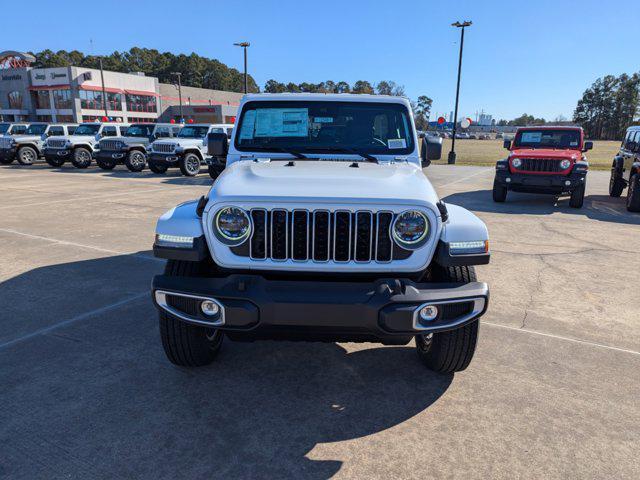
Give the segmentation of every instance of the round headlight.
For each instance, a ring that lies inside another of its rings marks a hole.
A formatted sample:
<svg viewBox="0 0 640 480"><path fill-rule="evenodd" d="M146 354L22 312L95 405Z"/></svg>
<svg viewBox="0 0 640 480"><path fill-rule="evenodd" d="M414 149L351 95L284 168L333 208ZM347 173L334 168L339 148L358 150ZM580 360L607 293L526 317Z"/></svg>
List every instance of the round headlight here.
<svg viewBox="0 0 640 480"><path fill-rule="evenodd" d="M230 245L238 245L242 243L248 238L251 231L251 223L248 213L237 207L224 207L218 211L215 217L215 225L218 238L223 242Z"/></svg>
<svg viewBox="0 0 640 480"><path fill-rule="evenodd" d="M514 168L519 168L522 164L521 159L517 158L513 158L512 160L512 164Z"/></svg>
<svg viewBox="0 0 640 480"><path fill-rule="evenodd" d="M564 170L568 169L571 165L571 161L567 159L565 159L560 162L560 167L563 171Z"/></svg>
<svg viewBox="0 0 640 480"><path fill-rule="evenodd" d="M428 237L429 229L429 221L425 214L416 210L410 210L402 213L395 218L392 227L392 234L395 241L403 248L414 249L422 245Z"/></svg>

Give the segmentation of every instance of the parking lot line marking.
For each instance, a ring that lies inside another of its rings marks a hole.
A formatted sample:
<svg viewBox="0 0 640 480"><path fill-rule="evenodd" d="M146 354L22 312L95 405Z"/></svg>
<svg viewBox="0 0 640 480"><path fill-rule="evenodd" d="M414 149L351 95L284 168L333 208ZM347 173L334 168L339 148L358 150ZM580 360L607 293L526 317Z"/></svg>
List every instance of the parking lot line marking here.
<svg viewBox="0 0 640 480"><path fill-rule="evenodd" d="M607 345L589 341L547 333L526 329L484 321L482 321L482 324L514 331L562 340L575 343L601 348L636 355L640 355L640 352L628 349Z"/></svg>
<svg viewBox="0 0 640 480"><path fill-rule="evenodd" d="M81 314L71 318L55 324L35 331L4 343L0 344L0 350L10 347L14 345L38 336L46 334L55 330L89 318L93 316L101 314L135 301L141 298L150 296L150 292L146 291L124 299L106 306L87 312Z"/></svg>
<svg viewBox="0 0 640 480"><path fill-rule="evenodd" d="M479 175L487 173L493 173L493 170L489 170L483 169L482 170L474 173L470 175L441 185L437 185L436 188L442 188L462 182Z"/></svg>
<svg viewBox="0 0 640 480"><path fill-rule="evenodd" d="M148 190L135 192L127 192L113 193L90 197L85 196L80 193L76 194L70 192L70 195L74 195L74 198L71 198L26 204L13 205L8 205L0 206L0 209L12 209L24 207L29 207L54 204L57 203L61 203L73 201L77 201L79 197L86 201L97 200L103 198L138 195L157 192L159 190L179 190L194 187L191 185L184 185L186 186L172 187L159 187Z"/></svg>
<svg viewBox="0 0 640 480"><path fill-rule="evenodd" d="M165 260L136 253L134 254L127 252L116 251L88 245L72 242L52 238L38 235L31 234L10 229L0 228L0 232L18 235L34 239L46 241L57 244L71 246L88 249L101 252L102 253L106 253L118 255L129 255L134 257L157 262L162 262Z"/></svg>

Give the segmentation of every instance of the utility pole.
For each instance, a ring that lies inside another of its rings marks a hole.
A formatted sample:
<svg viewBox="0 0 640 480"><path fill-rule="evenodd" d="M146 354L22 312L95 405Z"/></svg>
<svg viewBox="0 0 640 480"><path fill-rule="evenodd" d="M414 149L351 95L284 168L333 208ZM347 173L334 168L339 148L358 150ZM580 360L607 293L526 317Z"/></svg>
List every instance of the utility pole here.
<svg viewBox="0 0 640 480"><path fill-rule="evenodd" d="M99 63L101 79L102 89L102 97L105 115L108 119L107 100L105 85L104 79L103 64L102 56L100 56L99 59Z"/></svg>
<svg viewBox="0 0 640 480"><path fill-rule="evenodd" d="M238 43L234 43L234 46L238 46L243 48L244 52L244 93L246 94L248 91L248 87L247 66L247 49L250 45L250 43L248 42L240 42Z"/></svg>
<svg viewBox="0 0 640 480"><path fill-rule="evenodd" d="M178 85L179 100L179 104L180 122L183 123L184 121L182 102L181 87L181 72L171 72L171 74L177 77Z"/></svg>
<svg viewBox="0 0 640 480"><path fill-rule="evenodd" d="M467 21L461 22L457 21L451 25L457 28L461 28L461 34L459 54L458 72L457 81L455 105L453 123L453 130L451 151L449 152L448 159L448 164L455 164L456 160L455 147L455 141L457 122L459 95L461 75L461 70L463 50L465 28L472 25L472 21Z"/></svg>

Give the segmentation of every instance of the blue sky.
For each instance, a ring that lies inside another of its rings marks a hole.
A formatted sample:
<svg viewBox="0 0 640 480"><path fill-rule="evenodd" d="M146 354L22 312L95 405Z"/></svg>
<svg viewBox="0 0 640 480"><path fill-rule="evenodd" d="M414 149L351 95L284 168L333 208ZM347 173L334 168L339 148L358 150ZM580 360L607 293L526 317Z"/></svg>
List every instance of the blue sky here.
<svg viewBox="0 0 640 480"><path fill-rule="evenodd" d="M270 77L285 82L321 81L392 80L404 86L411 99L424 93L434 99L433 112L447 112L453 109L460 32L449 25L457 19L471 19L474 23L465 34L460 116L473 116L482 109L498 118L512 118L525 113L552 119L559 115L570 117L577 101L585 89L600 75L639 71L636 32L640 24L638 1L491 1L343 1L324 0L317 3L297 0L195 1L138 0L123 2L34 1L29 2L29 22L3 22L0 50L77 49L88 53L93 38L93 53L100 54L137 46L179 53L194 52L242 69L242 55L232 42L250 40L249 69L261 87Z"/></svg>

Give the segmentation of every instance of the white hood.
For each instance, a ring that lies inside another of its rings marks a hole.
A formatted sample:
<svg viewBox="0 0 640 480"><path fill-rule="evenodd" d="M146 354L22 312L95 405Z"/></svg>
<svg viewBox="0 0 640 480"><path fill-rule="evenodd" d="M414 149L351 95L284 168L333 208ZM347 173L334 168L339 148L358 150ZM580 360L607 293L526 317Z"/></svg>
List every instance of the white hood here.
<svg viewBox="0 0 640 480"><path fill-rule="evenodd" d="M375 202L391 204L408 204L424 203L433 206L438 200L436 193L427 178L420 169L413 165L404 162L394 163L378 163L358 162L358 167L352 167L352 161L292 160L295 166L287 166L290 160L265 162L243 161L236 162L227 168L214 184L211 197L219 201L252 199L258 201L300 201L354 203L370 203Z"/></svg>

